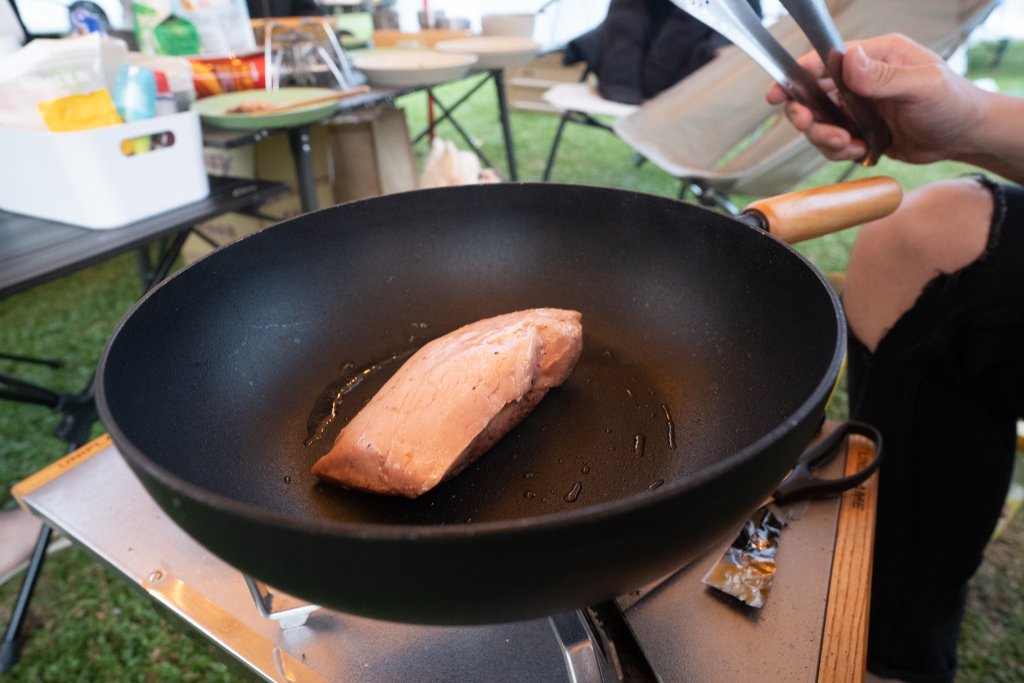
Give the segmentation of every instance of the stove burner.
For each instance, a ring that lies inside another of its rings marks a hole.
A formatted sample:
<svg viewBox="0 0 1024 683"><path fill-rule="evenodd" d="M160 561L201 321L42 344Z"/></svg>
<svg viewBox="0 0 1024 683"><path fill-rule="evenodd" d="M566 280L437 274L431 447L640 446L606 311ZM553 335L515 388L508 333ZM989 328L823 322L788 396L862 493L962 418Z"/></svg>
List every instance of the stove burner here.
<svg viewBox="0 0 1024 683"><path fill-rule="evenodd" d="M548 619L562 653L567 670L568 680L574 683L611 683L621 681L633 683L647 683L660 681L633 632L622 610L616 602L611 601L591 607L552 616ZM305 625L310 614L320 608L274 590L248 575L242 575L261 617L276 621L283 631Z"/></svg>

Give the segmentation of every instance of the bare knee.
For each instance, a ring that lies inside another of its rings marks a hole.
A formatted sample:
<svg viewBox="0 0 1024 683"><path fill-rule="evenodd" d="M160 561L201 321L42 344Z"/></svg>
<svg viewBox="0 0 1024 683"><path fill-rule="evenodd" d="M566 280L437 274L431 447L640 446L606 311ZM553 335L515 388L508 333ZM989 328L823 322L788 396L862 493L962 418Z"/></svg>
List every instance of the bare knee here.
<svg viewBox="0 0 1024 683"><path fill-rule="evenodd" d="M889 216L864 226L852 249L844 293L844 303L851 330L869 349L874 349L885 334L914 303L927 284L939 275L956 272L978 259L986 248L993 210L992 194L976 180L958 179L937 182L908 192L901 206Z"/></svg>

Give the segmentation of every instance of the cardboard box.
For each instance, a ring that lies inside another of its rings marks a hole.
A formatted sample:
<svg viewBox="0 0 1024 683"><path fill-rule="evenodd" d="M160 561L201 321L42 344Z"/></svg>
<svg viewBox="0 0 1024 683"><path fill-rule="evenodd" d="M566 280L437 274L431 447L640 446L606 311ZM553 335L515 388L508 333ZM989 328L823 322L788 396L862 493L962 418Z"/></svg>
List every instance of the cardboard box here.
<svg viewBox="0 0 1024 683"><path fill-rule="evenodd" d="M586 68L586 64L580 63L570 66L562 66L562 51L548 52L523 65L509 67L506 71L507 100L510 108L533 111L561 113L556 109L542 100L543 92L560 83L580 81Z"/></svg>
<svg viewBox="0 0 1024 683"><path fill-rule="evenodd" d="M290 189L260 207L260 214L281 221L303 213L300 196L297 190L297 176L288 136L278 133L262 140L255 145L254 168L256 178L286 183ZM332 187L334 161L331 155L329 126L318 124L310 127L310 145L312 153L312 168L315 181L315 192L318 207L327 207L336 203Z"/></svg>
<svg viewBox="0 0 1024 683"><path fill-rule="evenodd" d="M182 248L182 258L186 264L191 263L214 249L269 226L302 213L301 200L297 188L295 167L287 135L278 133L253 144L229 149L208 147L202 150L207 173L211 175L274 180L286 183L290 188L258 207L261 218L238 213L227 213L196 226L195 230L204 236L190 235ZM316 193L319 206L323 207L335 204L332 186L333 173L327 126L317 125L310 128L313 170L316 181Z"/></svg>
<svg viewBox="0 0 1024 683"><path fill-rule="evenodd" d="M310 126L313 171L318 205L322 208L346 201L415 189L418 184L418 172L404 113L401 109L386 108L364 112L360 116L334 120L329 124ZM255 178L283 182L290 188L259 207L260 218L229 212L195 227L206 239L192 234L181 249L185 263L190 263L221 246L303 212L298 191L294 160L287 135L277 133L251 145L229 149L204 147L204 162L209 175Z"/></svg>
<svg viewBox="0 0 1024 683"><path fill-rule="evenodd" d="M387 108L368 112L365 116L353 119L343 124L330 126L330 143L334 164L333 196L336 203L411 190L418 186L417 166L404 113L401 109Z"/></svg>
<svg viewBox="0 0 1024 683"><path fill-rule="evenodd" d="M214 249L212 242L219 246L232 241L266 226L269 222L239 213L228 213L194 226L194 230L201 233L206 239L195 234L190 235L183 245L181 251L182 258L185 264L191 263ZM203 159L206 171L210 176L226 176L244 178L255 178L255 146L244 146L230 149L211 147L203 147Z"/></svg>

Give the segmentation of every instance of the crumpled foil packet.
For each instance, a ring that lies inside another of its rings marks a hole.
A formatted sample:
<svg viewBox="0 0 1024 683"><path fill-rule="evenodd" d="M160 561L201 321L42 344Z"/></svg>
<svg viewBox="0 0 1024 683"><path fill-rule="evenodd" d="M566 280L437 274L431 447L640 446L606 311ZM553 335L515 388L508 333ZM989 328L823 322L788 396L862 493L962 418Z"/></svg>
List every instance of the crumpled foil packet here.
<svg viewBox="0 0 1024 683"><path fill-rule="evenodd" d="M727 594L754 608L761 608L764 604L776 573L776 558L781 532L788 522L801 516L806 506L790 509L766 504L755 511L744 525L736 539L716 564L712 566L702 579L703 583Z"/></svg>

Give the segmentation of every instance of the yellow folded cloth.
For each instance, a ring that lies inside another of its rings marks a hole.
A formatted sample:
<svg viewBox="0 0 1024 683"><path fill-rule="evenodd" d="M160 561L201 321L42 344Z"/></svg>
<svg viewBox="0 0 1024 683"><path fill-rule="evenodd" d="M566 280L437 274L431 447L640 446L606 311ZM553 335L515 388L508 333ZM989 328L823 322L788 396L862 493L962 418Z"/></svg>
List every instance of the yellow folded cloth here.
<svg viewBox="0 0 1024 683"><path fill-rule="evenodd" d="M101 89L88 94L79 94L37 103L39 110L49 130L55 132L65 132L83 130L118 124L122 122L111 97L107 90Z"/></svg>

